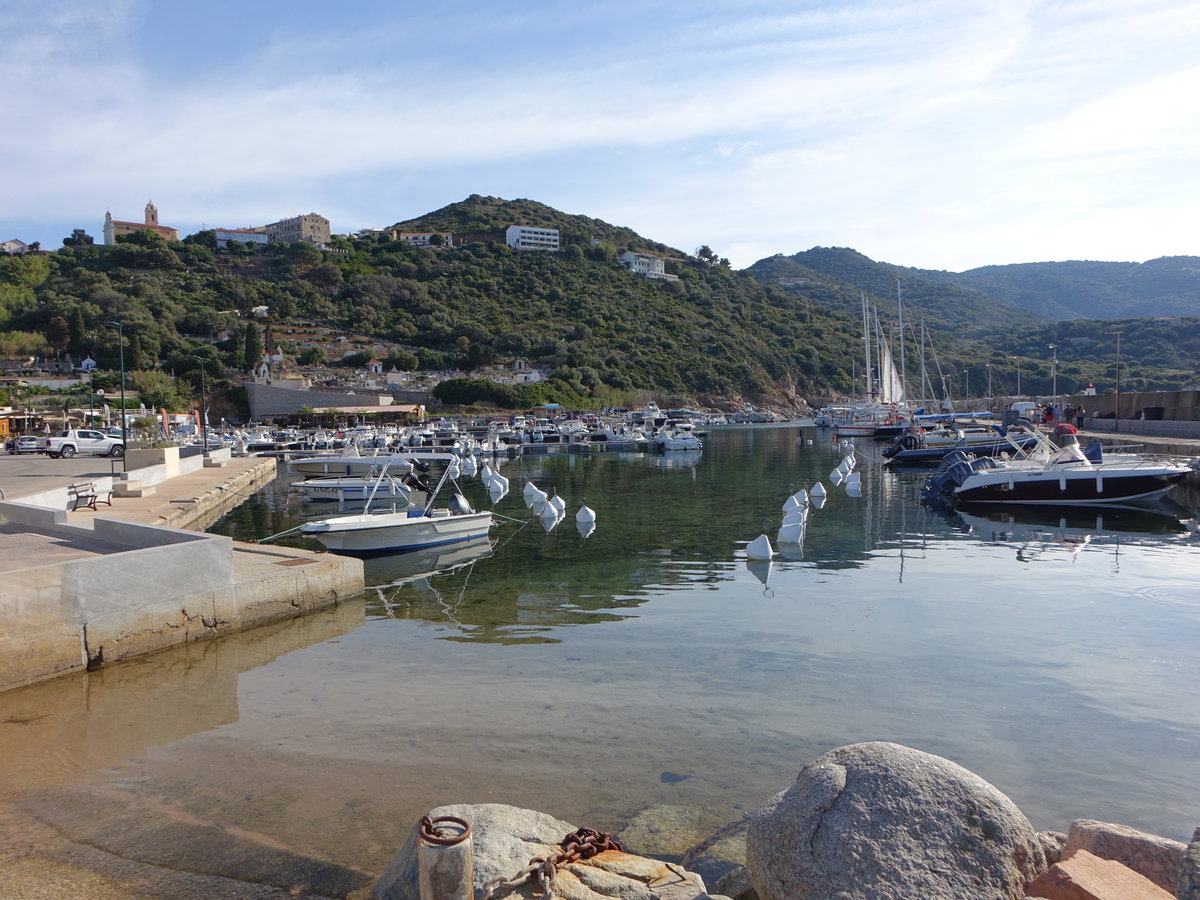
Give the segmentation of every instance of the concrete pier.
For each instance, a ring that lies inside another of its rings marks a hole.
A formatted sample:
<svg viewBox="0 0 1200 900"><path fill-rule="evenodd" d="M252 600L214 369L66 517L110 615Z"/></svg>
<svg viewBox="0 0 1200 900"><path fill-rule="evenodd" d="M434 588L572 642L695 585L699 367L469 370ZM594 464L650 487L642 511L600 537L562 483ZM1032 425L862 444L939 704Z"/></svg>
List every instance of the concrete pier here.
<svg viewBox="0 0 1200 900"><path fill-rule="evenodd" d="M0 691L251 627L290 619L337 603L363 590L362 561L321 552L239 542L199 532L275 475L276 461L262 458L230 459L226 450L208 458L170 459L116 476L91 478L102 493L117 486L109 506L69 511L66 484L83 479L47 474L40 490L0 504Z"/></svg>

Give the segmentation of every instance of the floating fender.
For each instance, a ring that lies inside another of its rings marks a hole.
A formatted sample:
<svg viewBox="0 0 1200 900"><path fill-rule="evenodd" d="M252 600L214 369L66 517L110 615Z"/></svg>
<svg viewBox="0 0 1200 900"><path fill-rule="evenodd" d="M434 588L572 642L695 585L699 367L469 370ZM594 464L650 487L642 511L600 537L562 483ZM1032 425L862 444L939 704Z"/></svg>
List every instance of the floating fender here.
<svg viewBox="0 0 1200 900"><path fill-rule="evenodd" d="M767 535L763 534L749 543L746 549L748 559L763 560L770 560L774 554L771 544Z"/></svg>
<svg viewBox="0 0 1200 900"><path fill-rule="evenodd" d="M815 498L818 497L824 497L827 493L826 489L819 481L810 489L810 495Z"/></svg>
<svg viewBox="0 0 1200 900"><path fill-rule="evenodd" d="M585 505L580 508L576 514L576 519L577 523L594 523L596 518L595 512L589 507Z"/></svg>
<svg viewBox="0 0 1200 900"><path fill-rule="evenodd" d="M474 511L464 496L456 493L451 496L447 504L448 508L452 515L467 515Z"/></svg>

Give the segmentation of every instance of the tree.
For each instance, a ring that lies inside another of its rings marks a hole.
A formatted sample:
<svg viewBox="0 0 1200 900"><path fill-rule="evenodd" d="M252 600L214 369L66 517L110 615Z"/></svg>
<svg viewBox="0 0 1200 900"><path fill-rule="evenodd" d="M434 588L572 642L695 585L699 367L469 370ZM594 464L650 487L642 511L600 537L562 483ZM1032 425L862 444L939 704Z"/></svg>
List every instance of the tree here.
<svg viewBox="0 0 1200 900"><path fill-rule="evenodd" d="M245 336L243 346L243 369L248 372L252 372L260 363L263 353L263 348L257 324L253 322L248 322L245 329Z"/></svg>
<svg viewBox="0 0 1200 900"><path fill-rule="evenodd" d="M88 235L84 229L77 228L72 231L70 236L63 239L63 246L70 247L94 246L94 240L92 236Z"/></svg>
<svg viewBox="0 0 1200 900"><path fill-rule="evenodd" d="M85 320L81 308L77 305L73 310L68 323L69 332L67 349L76 359L82 359L88 350Z"/></svg>
<svg viewBox="0 0 1200 900"><path fill-rule="evenodd" d="M67 321L61 316L53 316L46 325L45 330L46 339L51 346L56 350L60 351L66 347L69 339L69 327Z"/></svg>
<svg viewBox="0 0 1200 900"><path fill-rule="evenodd" d="M301 365L323 365L326 361L326 353L324 349L319 347L307 347L299 353L296 359L297 363Z"/></svg>

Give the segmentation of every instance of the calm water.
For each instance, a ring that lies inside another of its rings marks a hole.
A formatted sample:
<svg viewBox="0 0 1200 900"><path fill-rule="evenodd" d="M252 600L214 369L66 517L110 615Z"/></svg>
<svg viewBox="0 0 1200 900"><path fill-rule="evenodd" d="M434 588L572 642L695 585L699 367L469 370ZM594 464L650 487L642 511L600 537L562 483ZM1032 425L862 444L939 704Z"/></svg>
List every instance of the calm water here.
<svg viewBox="0 0 1200 900"><path fill-rule="evenodd" d="M496 509L511 517L487 544L426 556L367 561L369 595L331 613L0 697L1 788L32 809L54 803L60 818L96 813L77 797L98 794L155 818L207 822L378 875L424 810L448 802L501 802L538 808L570 821L616 831L655 804L674 807L680 851L761 805L820 752L859 740L890 739L951 758L1007 792L1039 828L1063 829L1077 816L1113 820L1185 840L1200 821L1200 539L1174 517L1085 513L1036 521L947 518L925 511L915 500L923 474L881 470L877 447L860 442L861 499L832 488L827 506L811 515L801 557L749 568L743 545L768 528L773 538L787 494L828 475L843 453L811 430L751 428L715 431L701 456L537 455L503 463L513 489ZM305 504L289 495L287 472L213 529L243 538L278 533L329 504ZM520 490L529 478L568 500L567 519L549 534L524 508ZM573 515L583 501L597 511L596 531L584 540ZM450 572L412 580L429 566L457 564ZM471 482L471 500L484 505L483 486Z"/></svg>

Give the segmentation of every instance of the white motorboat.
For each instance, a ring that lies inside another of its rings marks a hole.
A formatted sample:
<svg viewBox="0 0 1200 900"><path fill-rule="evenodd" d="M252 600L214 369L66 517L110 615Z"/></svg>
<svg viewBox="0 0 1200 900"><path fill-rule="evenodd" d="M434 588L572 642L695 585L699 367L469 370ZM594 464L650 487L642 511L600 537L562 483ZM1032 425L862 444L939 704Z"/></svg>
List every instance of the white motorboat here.
<svg viewBox="0 0 1200 900"><path fill-rule="evenodd" d="M381 481L376 478L351 476L328 478L316 478L292 483L288 486L297 489L308 501L336 501L340 502L365 500L374 493L374 498L378 500L412 500L413 489L403 483L402 479L388 475Z"/></svg>
<svg viewBox="0 0 1200 900"><path fill-rule="evenodd" d="M701 440L689 431L676 429L665 432L661 432L654 442L664 451L694 451L701 450L703 445Z"/></svg>
<svg viewBox="0 0 1200 900"><path fill-rule="evenodd" d="M1195 469L1195 462L1156 459L1135 454L1115 454L1106 459L1098 443L1090 446L1085 454L1075 442L1058 449L1042 436L1042 442L1036 450L1022 458L973 457L956 450L946 457L938 471L925 483L924 496L929 501L1073 506L1122 504L1155 500Z"/></svg>
<svg viewBox="0 0 1200 900"><path fill-rule="evenodd" d="M486 536L493 523L491 511L476 512L461 494L454 494L444 508L432 508L437 495L452 475L448 466L429 498L427 505L419 507L411 505L397 511L393 511L334 516L306 523L299 528L300 532L314 538L332 551L355 555L368 555L444 545ZM381 473L376 482L382 484L387 473ZM368 496L368 504L374 497Z"/></svg>

